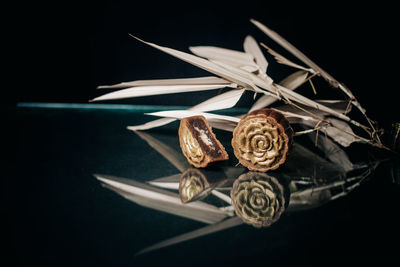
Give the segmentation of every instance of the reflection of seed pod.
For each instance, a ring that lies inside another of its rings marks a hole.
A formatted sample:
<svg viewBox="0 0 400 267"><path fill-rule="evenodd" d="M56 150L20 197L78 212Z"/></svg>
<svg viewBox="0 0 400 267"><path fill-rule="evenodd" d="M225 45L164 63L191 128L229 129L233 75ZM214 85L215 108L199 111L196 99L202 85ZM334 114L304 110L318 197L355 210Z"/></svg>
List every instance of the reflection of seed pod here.
<svg viewBox="0 0 400 267"><path fill-rule="evenodd" d="M219 169L203 169L201 170L193 168L190 168L183 172L180 178L179 189L179 194L182 202L187 203L193 201L200 200L204 198L210 194L212 189L223 182L225 177L224 173Z"/></svg>
<svg viewBox="0 0 400 267"><path fill-rule="evenodd" d="M203 116L193 116L181 120L179 131L180 146L184 155L191 165L199 168L206 167L209 163L219 161L228 160L228 155L221 143L217 139L211 128Z"/></svg>
<svg viewBox="0 0 400 267"><path fill-rule="evenodd" d="M269 226L278 220L285 209L286 202L284 188L282 184L275 178L264 173L253 172L249 172L241 175L234 183L231 193L232 205L234 206L236 213L245 223L250 224L257 228Z"/></svg>
<svg viewBox="0 0 400 267"><path fill-rule="evenodd" d="M232 145L234 149L234 155L238 158L240 163L251 170L264 172L276 169L286 161L286 157L292 142L293 131L287 119L281 113L271 109L263 109L254 111L244 116L235 129L233 133Z"/></svg>

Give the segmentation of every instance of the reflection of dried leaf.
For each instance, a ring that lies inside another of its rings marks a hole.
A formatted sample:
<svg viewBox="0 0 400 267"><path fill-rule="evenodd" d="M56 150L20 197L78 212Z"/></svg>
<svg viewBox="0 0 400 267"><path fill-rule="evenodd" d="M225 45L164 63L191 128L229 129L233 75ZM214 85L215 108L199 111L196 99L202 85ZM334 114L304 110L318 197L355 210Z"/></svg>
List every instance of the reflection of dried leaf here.
<svg viewBox="0 0 400 267"><path fill-rule="evenodd" d="M174 149L159 140L144 132L136 131L135 132L136 134L144 140L154 149L158 152L181 172L185 171L190 166L183 155Z"/></svg>
<svg viewBox="0 0 400 267"><path fill-rule="evenodd" d="M135 181L135 180L104 175L95 174L95 177L100 181L106 184L108 188L116 192L126 198L140 205L157 210L184 217L206 223L212 224L220 221L227 217L227 214L214 206L200 201L186 204L182 204L178 194L165 190L153 187L147 184Z"/></svg>
<svg viewBox="0 0 400 267"><path fill-rule="evenodd" d="M245 52L253 56L262 73L264 73L265 75L268 65L268 63L266 59L256 41L252 36L248 35L245 39L243 46Z"/></svg>
<svg viewBox="0 0 400 267"><path fill-rule="evenodd" d="M179 186L179 182L181 174L181 173L177 174L176 174L164 177L158 178L147 182L150 184L154 186L162 188L173 189L178 190Z"/></svg>
<svg viewBox="0 0 400 267"><path fill-rule="evenodd" d="M331 140L320 134L317 141L318 146L325 156L327 158L332 162L347 172L353 169L354 167L353 163L350 160L348 156L345 151ZM312 133L308 136L314 141L316 137L316 133Z"/></svg>
<svg viewBox="0 0 400 267"><path fill-rule="evenodd" d="M168 239L155 244L140 251L136 255L144 254L152 251L166 247L203 236L217 232L237 226L243 224L242 220L237 217L227 219L221 222L216 223L212 225L206 226L202 228Z"/></svg>

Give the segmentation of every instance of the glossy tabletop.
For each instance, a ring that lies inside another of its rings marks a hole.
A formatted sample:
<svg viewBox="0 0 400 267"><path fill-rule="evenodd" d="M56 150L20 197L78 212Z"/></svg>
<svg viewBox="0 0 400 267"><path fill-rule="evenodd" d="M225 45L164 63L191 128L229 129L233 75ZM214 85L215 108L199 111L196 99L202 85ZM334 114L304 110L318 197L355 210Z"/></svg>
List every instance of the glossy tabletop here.
<svg viewBox="0 0 400 267"><path fill-rule="evenodd" d="M357 263L375 260L386 262L395 259L398 250L399 224L398 216L400 197L398 164L365 146L353 146L345 150L321 135L315 147L315 137L295 139L295 144L287 161L283 167L260 178L258 173L250 172L237 164L230 145L231 133L215 129L216 135L225 147L230 157L229 161L216 164L211 168L203 169L192 168L181 153L178 135L179 121L152 130L136 132L128 130L127 126L140 124L155 118L143 114L161 108L148 106L77 104L40 104L20 103L17 108L16 167L6 181L6 207L9 256L13 263L64 266L188 266L192 265L233 266L257 266L305 263L341 263L347 261ZM260 228L238 215L236 209L249 209L231 200L232 190L251 190L238 181L260 181L274 196L274 216L270 223ZM234 115L244 111L231 109L224 113Z"/></svg>

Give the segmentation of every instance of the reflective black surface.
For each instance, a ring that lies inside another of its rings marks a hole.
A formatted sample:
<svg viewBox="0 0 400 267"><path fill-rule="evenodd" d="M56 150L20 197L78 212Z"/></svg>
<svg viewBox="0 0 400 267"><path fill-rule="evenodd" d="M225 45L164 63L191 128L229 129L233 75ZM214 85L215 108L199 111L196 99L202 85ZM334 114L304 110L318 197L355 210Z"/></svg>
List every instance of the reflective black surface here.
<svg viewBox="0 0 400 267"><path fill-rule="evenodd" d="M400 198L398 180L398 162L381 160L375 152L364 146L353 146L336 160L327 159L322 152L299 139L283 169L272 173L287 191L288 204L279 219L268 227L258 229L243 223L235 214L229 202L230 191L234 180L248 171L237 166L230 145L230 133L216 130L216 134L230 155L230 161L216 165L224 174L224 182L216 185L208 184L211 189L202 197L187 204L182 204L178 190L182 173L189 168L180 151L177 134L177 122L161 128L136 134L125 127L153 119L143 115L145 109L101 109L93 105L88 108L33 108L21 107L17 109L17 126L16 165L12 173L5 178L6 229L9 235L6 240L8 247L6 252L13 265L26 264L84 266L159 266L208 265L237 265L276 264L280 265L304 263L365 263L374 260L385 263L395 260L399 235L398 207ZM349 170L343 160L352 166L356 170Z"/></svg>

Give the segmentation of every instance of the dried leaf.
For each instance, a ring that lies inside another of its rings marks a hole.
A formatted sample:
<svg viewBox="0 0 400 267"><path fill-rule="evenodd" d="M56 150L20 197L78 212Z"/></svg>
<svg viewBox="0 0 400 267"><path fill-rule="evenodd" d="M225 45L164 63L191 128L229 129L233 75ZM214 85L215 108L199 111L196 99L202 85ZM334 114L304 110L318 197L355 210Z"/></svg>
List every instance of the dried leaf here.
<svg viewBox="0 0 400 267"><path fill-rule="evenodd" d="M235 74L244 79L251 81L251 82L254 86L254 88L253 88L255 92L260 93L271 95L272 97L279 98L275 93L275 91L272 86L273 81L270 77L266 75L262 78L258 76L253 73L248 72L240 68L215 60L209 60L211 61L217 65ZM264 91L257 87L258 86L267 90L269 91Z"/></svg>
<svg viewBox="0 0 400 267"><path fill-rule="evenodd" d="M257 67L255 63L252 55L239 51L222 48L218 47L210 46L190 46L189 50L196 55L206 58L210 60L216 60L236 67L245 66L255 66Z"/></svg>
<svg viewBox="0 0 400 267"><path fill-rule="evenodd" d="M332 138L338 143L343 146L346 147L350 146L353 142L365 142L365 138L360 138L356 135L355 134L349 125L345 122L334 118L329 119L330 123L335 127L327 127L326 130L327 134Z"/></svg>
<svg viewBox="0 0 400 267"><path fill-rule="evenodd" d="M288 98L299 103L303 104L318 110L324 111L330 114L348 122L350 122L357 126L361 125L357 122L352 120L347 116L336 111L336 110L332 109L305 97L284 87L280 85L276 84L277 88Z"/></svg>
<svg viewBox="0 0 400 267"><path fill-rule="evenodd" d="M146 130L158 127L160 127L175 121L175 119L166 118L162 118L160 119L154 120L141 125L131 126L127 126L127 129L130 130L134 131L141 130Z"/></svg>
<svg viewBox="0 0 400 267"><path fill-rule="evenodd" d="M284 87L291 90L294 90L305 82L307 78L308 72L303 70L300 70L288 76L282 80L279 84Z"/></svg>
<svg viewBox="0 0 400 267"><path fill-rule="evenodd" d="M352 108L352 105L348 103L350 102L347 100L316 100L316 102L320 103L340 113L341 113L345 114L350 112Z"/></svg>
<svg viewBox="0 0 400 267"><path fill-rule="evenodd" d="M306 68L289 60L275 51L270 48L264 44L262 43L261 45L266 48L271 55L276 59L278 63L293 67L299 69L310 72L310 71L314 71Z"/></svg>
<svg viewBox="0 0 400 267"><path fill-rule="evenodd" d="M170 48L157 45L156 44L144 41L132 35L130 35L134 38L144 43L164 52L196 66L203 69L215 74L223 78L239 85L250 90L256 91L257 89L251 81L237 75L203 58L183 52Z"/></svg>
<svg viewBox="0 0 400 267"><path fill-rule="evenodd" d="M170 118L181 119L188 117L195 116L203 116L205 117L207 121L220 121L225 122L223 121L238 123L241 119L236 117L231 116L221 115L210 113L196 111L188 110L171 110L169 111L163 111L150 113L146 113L146 115L150 115L155 116Z"/></svg>
<svg viewBox="0 0 400 267"><path fill-rule="evenodd" d="M205 77L188 78L168 79L164 79L144 80L140 80L128 82L119 83L114 85L104 85L96 87L99 89L107 88L112 89L119 89L138 86L145 86L180 85L204 85L209 84L207 85L222 84L230 84L231 82L221 78L213 76L209 76Z"/></svg>
<svg viewBox="0 0 400 267"><path fill-rule="evenodd" d="M266 34L272 39L295 56L300 60L310 67L316 72L317 72L330 83L335 87L338 87L339 83L331 76L322 69L312 61L300 51L277 33L273 31L261 23L253 19L249 20L262 31Z"/></svg>
<svg viewBox="0 0 400 267"><path fill-rule="evenodd" d="M253 56L262 73L266 73L267 67L268 67L268 63L257 42L252 36L248 35L245 39L243 46L244 46L244 51L249 54Z"/></svg>
<svg viewBox="0 0 400 267"><path fill-rule="evenodd" d="M315 73L317 73L330 83L334 87L338 88L344 92L352 101L351 103L357 107L364 116L369 123L370 127L375 130L373 125L368 117L365 112L366 111L355 98L352 92L344 85L340 83L334 78L329 74L317 65L307 57L300 51L286 40L278 34L259 22L251 18L251 22L257 26L258 28L283 47L314 70ZM348 120L343 117L340 118L348 121L357 126L366 129L366 127L357 122L352 120ZM381 140L380 142L378 135L375 140L381 146Z"/></svg>
<svg viewBox="0 0 400 267"><path fill-rule="evenodd" d="M243 94L245 90L241 89L242 90L232 90L216 96L209 99L201 103L190 108L189 110L198 111L211 111L225 109L235 106ZM166 118L162 118L157 120L151 121L141 125L133 126L128 126L127 129L135 131L136 130L145 130L165 125L174 121L176 119Z"/></svg>
<svg viewBox="0 0 400 267"><path fill-rule="evenodd" d="M311 116L307 113L292 106L288 105L284 105L277 108L276 109L286 116L290 123L296 123L308 126L308 127L313 128L318 124L325 133L336 142L346 147L355 142L359 142L364 143L368 141L361 137L356 135L351 128L346 122L333 118L326 118L330 113L318 110L310 109L308 110L313 114L325 120L323 122L316 118Z"/></svg>
<svg viewBox="0 0 400 267"><path fill-rule="evenodd" d="M306 71L300 70L290 75L281 81L280 84L281 85L291 90L293 90L305 82L308 74ZM276 101L277 99L274 97L269 96L271 95L263 95L255 102L249 111L250 112L256 110L261 109L270 105Z"/></svg>
<svg viewBox="0 0 400 267"><path fill-rule="evenodd" d="M243 94L245 90L241 89L242 90L231 90L222 94L218 95L207 100L190 108L189 110L198 111L212 111L226 109L234 107L237 103Z"/></svg>
<svg viewBox="0 0 400 267"><path fill-rule="evenodd" d="M176 85L154 86L141 86L133 87L113 92L103 95L93 99L92 101L108 100L117 99L130 98L147 96L154 95L158 95L178 93L184 93L200 91L219 89L223 88L227 86L235 86L232 84L228 85L224 84L209 84L204 85L203 83L198 85Z"/></svg>

